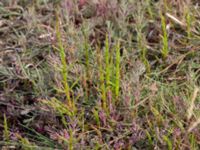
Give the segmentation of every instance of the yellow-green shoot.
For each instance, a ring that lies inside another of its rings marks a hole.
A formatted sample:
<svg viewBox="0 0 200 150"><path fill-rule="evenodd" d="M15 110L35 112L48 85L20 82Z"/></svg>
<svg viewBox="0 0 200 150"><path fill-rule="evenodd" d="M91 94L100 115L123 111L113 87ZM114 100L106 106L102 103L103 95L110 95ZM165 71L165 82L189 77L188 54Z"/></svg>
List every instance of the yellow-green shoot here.
<svg viewBox="0 0 200 150"><path fill-rule="evenodd" d="M162 47L161 52L164 60L165 59L168 57L169 52L168 41L167 26L165 16L164 17L161 13L161 20L162 34L163 32L162 39Z"/></svg>

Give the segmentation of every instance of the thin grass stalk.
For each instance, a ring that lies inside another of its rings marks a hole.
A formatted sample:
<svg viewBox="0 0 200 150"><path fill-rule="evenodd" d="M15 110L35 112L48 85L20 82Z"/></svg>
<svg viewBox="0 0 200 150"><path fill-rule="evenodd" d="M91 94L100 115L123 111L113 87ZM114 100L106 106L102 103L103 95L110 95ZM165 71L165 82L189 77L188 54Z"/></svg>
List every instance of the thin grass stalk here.
<svg viewBox="0 0 200 150"><path fill-rule="evenodd" d="M84 46L85 50L84 48L85 56L86 70L87 77L88 81L90 78L90 74L89 70L90 72L89 59L89 45L87 39L86 41L86 36L85 39Z"/></svg>
<svg viewBox="0 0 200 150"><path fill-rule="evenodd" d="M59 23L60 25L60 20L58 15L56 15L57 20L56 21L56 34L58 42L59 50L59 52L61 60L62 68L61 67L62 71L62 77L65 90L65 93L68 99L69 101L70 99L69 88L67 80L68 75L67 70L66 56L64 48L62 43L61 34L60 27Z"/></svg>
<svg viewBox="0 0 200 150"><path fill-rule="evenodd" d="M120 55L120 41L117 42L116 51L116 67L115 65L116 69L116 70L115 74L116 72L115 77L115 90L116 102L120 101L119 100L120 86L120 58L121 60Z"/></svg>
<svg viewBox="0 0 200 150"><path fill-rule="evenodd" d="M4 115L4 122L3 127L4 125L3 136L5 141L8 142L9 140L9 132L8 127L7 118L5 114Z"/></svg>
<svg viewBox="0 0 200 150"><path fill-rule="evenodd" d="M107 112L107 103L106 92L105 77L104 78L105 73L104 72L102 58L101 53L99 48L97 48L97 53L98 51L97 58L99 67L98 69L100 81L100 90L102 103L102 107L105 112Z"/></svg>
<svg viewBox="0 0 200 150"><path fill-rule="evenodd" d="M149 73L150 73L151 70L149 62L147 58L146 59L147 55L147 49L145 45L145 41L143 37L142 38L142 33L140 32L138 32L138 47L139 47L141 51L140 58L144 64L146 68L148 74Z"/></svg>
<svg viewBox="0 0 200 150"><path fill-rule="evenodd" d="M149 0L144 1L146 2L147 6L147 10L149 14L151 19L153 19L153 13L151 5L151 1Z"/></svg>
<svg viewBox="0 0 200 150"><path fill-rule="evenodd" d="M162 1L164 2L164 12L167 12L168 9L167 0Z"/></svg>
<svg viewBox="0 0 200 150"><path fill-rule="evenodd" d="M136 25L137 37L137 41L138 45L137 45L140 51L140 58L143 63L145 66L148 73L150 73L150 66L149 62L147 58L147 53L146 42L143 34L142 31L144 27L145 22L144 21L144 15L143 11L144 11L141 7L143 6L139 6L138 13L139 14L135 16L136 18ZM150 7L150 2L151 1L147 0L146 1L148 5L147 7Z"/></svg>
<svg viewBox="0 0 200 150"><path fill-rule="evenodd" d="M163 138L163 139L166 143L168 147L168 150L173 150L173 145L171 141L168 137L164 135Z"/></svg>
<svg viewBox="0 0 200 150"><path fill-rule="evenodd" d="M161 25L163 34L162 39L162 44L163 44L161 52L164 60L165 59L167 58L169 53L168 40L167 28L166 21L165 17L161 14Z"/></svg>
<svg viewBox="0 0 200 150"><path fill-rule="evenodd" d="M89 45L87 40L87 36L85 35L85 31L83 32L84 34L85 40L84 44L85 62L86 66L85 64L86 68L85 66L86 70L85 79L86 83L85 86L86 94L86 98L88 101L90 93L89 88L88 82L90 81L90 73L89 58Z"/></svg>
<svg viewBox="0 0 200 150"><path fill-rule="evenodd" d="M188 39L191 39L191 26L192 20L190 12L188 7L186 10L186 15L185 15L187 30L187 35Z"/></svg>
<svg viewBox="0 0 200 150"><path fill-rule="evenodd" d="M60 18L57 11L56 12L56 36L58 41L59 51L61 62L61 72L63 83L62 81L64 88L65 94L67 98L67 102L68 106L74 110L75 108L75 107L71 99L70 94L70 90L67 79L68 77L68 72L67 68L66 57L65 50L63 46L61 33L60 28ZM58 7L57 10L59 10Z"/></svg>
<svg viewBox="0 0 200 150"><path fill-rule="evenodd" d="M73 144L74 139L73 134L73 132L71 128L70 127L69 136L70 134L69 141L69 150L73 150L74 149Z"/></svg>
<svg viewBox="0 0 200 150"><path fill-rule="evenodd" d="M105 65L106 73L106 88L108 92L110 89L110 84L111 80L110 82L111 68L110 59L111 55L110 57L109 45L108 36L106 36L105 45L105 55L106 67Z"/></svg>

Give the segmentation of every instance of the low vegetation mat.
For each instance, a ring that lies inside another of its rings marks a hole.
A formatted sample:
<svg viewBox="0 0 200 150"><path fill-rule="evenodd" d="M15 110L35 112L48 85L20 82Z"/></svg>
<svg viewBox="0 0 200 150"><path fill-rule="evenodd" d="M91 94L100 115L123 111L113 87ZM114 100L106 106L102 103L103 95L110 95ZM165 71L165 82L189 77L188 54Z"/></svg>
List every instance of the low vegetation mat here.
<svg viewBox="0 0 200 150"><path fill-rule="evenodd" d="M184 150L195 150L200 149L200 46L200 0L62 0L0 0L0 145L2 149L22 149L29 150L47 149L86 150L90 149L115 150L151 150L155 149Z"/></svg>

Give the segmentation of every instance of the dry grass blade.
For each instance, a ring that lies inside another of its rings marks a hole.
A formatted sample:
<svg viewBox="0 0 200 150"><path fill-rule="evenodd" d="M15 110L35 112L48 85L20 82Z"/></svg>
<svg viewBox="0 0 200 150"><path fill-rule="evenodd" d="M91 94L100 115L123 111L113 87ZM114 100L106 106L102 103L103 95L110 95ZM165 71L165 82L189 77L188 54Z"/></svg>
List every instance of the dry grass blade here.
<svg viewBox="0 0 200 150"><path fill-rule="evenodd" d="M168 13L166 13L167 18L168 17L176 23L183 27L186 27L186 24L181 21L172 15Z"/></svg>
<svg viewBox="0 0 200 150"><path fill-rule="evenodd" d="M197 121L193 122L191 126L189 127L188 132L190 132L196 128L200 123L200 118L198 118Z"/></svg>
<svg viewBox="0 0 200 150"><path fill-rule="evenodd" d="M199 89L198 87L195 87L192 97L190 102L190 106L187 111L188 114L187 117L188 120L192 117L194 108L195 107L195 103L194 103L198 95Z"/></svg>

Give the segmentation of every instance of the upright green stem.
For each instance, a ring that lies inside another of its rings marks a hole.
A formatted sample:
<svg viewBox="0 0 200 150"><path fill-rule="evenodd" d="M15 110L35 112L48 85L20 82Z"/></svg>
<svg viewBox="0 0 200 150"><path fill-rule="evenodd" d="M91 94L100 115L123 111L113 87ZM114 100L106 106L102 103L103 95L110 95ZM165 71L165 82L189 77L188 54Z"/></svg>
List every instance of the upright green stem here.
<svg viewBox="0 0 200 150"><path fill-rule="evenodd" d="M116 77L115 82L115 92L116 100L118 101L119 100L119 96L120 82L120 42L118 41L116 48L116 72L115 79Z"/></svg>
<svg viewBox="0 0 200 150"><path fill-rule="evenodd" d="M59 51L61 62L62 66L61 67L61 71L63 83L64 89L67 99L67 104L69 105L70 109L71 107L74 108L74 105L71 99L70 94L70 90L67 79L68 77L68 72L67 68L66 57L65 50L63 46L61 33L60 28L60 18L58 13L56 10L56 36L58 41ZM59 10L58 7L57 10Z"/></svg>
<svg viewBox="0 0 200 150"><path fill-rule="evenodd" d="M161 24L163 33L162 40L163 48L162 46L162 51L161 52L164 59L166 59L168 56L169 51L168 42L167 27L165 18L161 13Z"/></svg>

